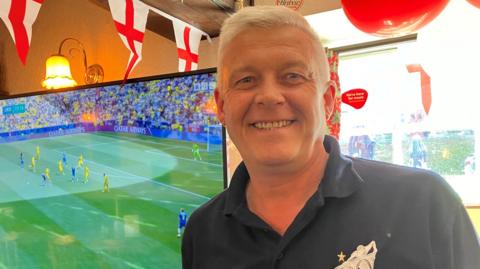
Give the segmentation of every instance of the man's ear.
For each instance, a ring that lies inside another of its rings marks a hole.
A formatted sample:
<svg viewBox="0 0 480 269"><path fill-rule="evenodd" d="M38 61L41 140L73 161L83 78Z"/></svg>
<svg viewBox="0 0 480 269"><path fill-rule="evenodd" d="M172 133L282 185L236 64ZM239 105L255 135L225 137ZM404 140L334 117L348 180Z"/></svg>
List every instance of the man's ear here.
<svg viewBox="0 0 480 269"><path fill-rule="evenodd" d="M217 108L217 112L216 112L218 120L219 120L221 124L225 126L225 117L223 108L224 104L223 96L221 94L218 88L219 87L217 87L214 92L214 95Z"/></svg>
<svg viewBox="0 0 480 269"><path fill-rule="evenodd" d="M325 91L323 95L324 103L325 114L326 120L328 120L332 117L335 104L335 100L337 89L337 85L335 81L331 80L327 82L327 88Z"/></svg>

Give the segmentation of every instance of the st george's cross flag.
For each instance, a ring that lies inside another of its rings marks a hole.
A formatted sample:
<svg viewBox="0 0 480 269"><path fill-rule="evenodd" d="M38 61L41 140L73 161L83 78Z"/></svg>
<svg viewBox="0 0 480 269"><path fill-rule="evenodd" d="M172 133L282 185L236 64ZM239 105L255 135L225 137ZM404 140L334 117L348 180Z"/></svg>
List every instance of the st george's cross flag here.
<svg viewBox="0 0 480 269"><path fill-rule="evenodd" d="M0 0L0 18L5 24L9 32L12 37L16 47L18 56L24 65L25 65L32 34L32 26L36 19L42 4L44 0Z"/></svg>
<svg viewBox="0 0 480 269"><path fill-rule="evenodd" d="M196 70L198 67L199 54L198 56L199 45L201 38L204 33L192 26L182 21L176 19L172 21L173 23L179 61L178 69L180 73L181 72Z"/></svg>
<svg viewBox="0 0 480 269"><path fill-rule="evenodd" d="M123 79L126 80L132 70L138 63L142 57L141 53L146 24L149 10L149 6L138 0L108 0L112 16L117 30L124 44L130 51L130 56L126 71Z"/></svg>
<svg viewBox="0 0 480 269"><path fill-rule="evenodd" d="M199 60L198 52L200 41L202 36L205 35L210 43L211 41L210 36L206 33L189 24L178 19L164 12L153 7L149 7L152 11L172 21L174 29L175 36L177 48L177 52L179 60L179 64L178 69L181 72L196 70L198 66L198 58Z"/></svg>

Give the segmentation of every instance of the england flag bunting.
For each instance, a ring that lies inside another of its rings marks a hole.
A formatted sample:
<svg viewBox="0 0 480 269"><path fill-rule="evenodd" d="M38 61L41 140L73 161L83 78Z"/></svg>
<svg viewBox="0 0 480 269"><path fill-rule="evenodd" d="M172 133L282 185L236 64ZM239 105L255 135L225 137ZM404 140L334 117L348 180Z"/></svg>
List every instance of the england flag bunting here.
<svg viewBox="0 0 480 269"><path fill-rule="evenodd" d="M125 71L124 80L127 79L131 71L138 63L141 59L142 44L149 10L149 6L138 0L127 0L123 1L119 0L108 0L110 8L110 10L118 32L124 44L130 51L130 56L126 72Z"/></svg>
<svg viewBox="0 0 480 269"><path fill-rule="evenodd" d="M179 65L178 68L179 72L183 72L188 71L197 70L199 57L198 54L199 44L203 33L197 29L186 23L182 21L178 20L174 20L173 23L179 61Z"/></svg>
<svg viewBox="0 0 480 269"><path fill-rule="evenodd" d="M30 43L32 34L32 26L36 19L42 4L43 0L0 0L0 18L5 24L9 32L12 37L16 47L18 56L24 65L25 65Z"/></svg>
<svg viewBox="0 0 480 269"><path fill-rule="evenodd" d="M164 12L153 7L149 7L152 11L172 21L174 27L175 39L176 39L177 51L179 59L179 64L178 68L179 72L183 72L187 71L196 70L198 66L198 58L199 60L198 52L199 44L202 36L205 35L210 43L211 41L210 36L204 32Z"/></svg>

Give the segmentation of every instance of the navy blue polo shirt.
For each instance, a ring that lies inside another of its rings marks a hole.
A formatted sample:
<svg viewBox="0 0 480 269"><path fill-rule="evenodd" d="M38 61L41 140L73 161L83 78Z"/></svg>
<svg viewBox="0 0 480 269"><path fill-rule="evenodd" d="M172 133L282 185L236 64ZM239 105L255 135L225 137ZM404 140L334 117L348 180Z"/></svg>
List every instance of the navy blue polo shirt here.
<svg viewBox="0 0 480 269"><path fill-rule="evenodd" d="M183 269L244 269L251 268L266 269L270 268L289 269L295 268L310 269L333 269L349 258L359 246L365 246L374 241L377 249L373 268L392 269L396 268L409 269L480 269L480 248L470 220L459 198L439 175L429 171L362 159L350 158L342 155L335 138L325 136L324 145L329 155L325 174L317 190L307 202L282 237L275 230L248 209L245 192L249 179L248 171L243 163L236 170L229 188L194 212L187 223L182 245Z"/></svg>

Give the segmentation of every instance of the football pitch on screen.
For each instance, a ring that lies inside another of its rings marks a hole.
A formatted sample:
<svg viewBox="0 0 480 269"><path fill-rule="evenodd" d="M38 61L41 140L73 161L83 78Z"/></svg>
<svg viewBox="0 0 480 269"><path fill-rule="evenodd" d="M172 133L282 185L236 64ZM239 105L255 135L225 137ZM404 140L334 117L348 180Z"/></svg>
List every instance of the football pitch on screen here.
<svg viewBox="0 0 480 269"><path fill-rule="evenodd" d="M223 175L221 145L208 146L199 143L201 160L193 158L191 142L115 133L91 133L29 140L4 144L0 144L0 269L11 268L156 268L181 269L181 239L177 235L179 209L184 208L188 215L223 189ZM109 191L104 193L104 173L109 177ZM31 160L36 154L37 145L41 151L33 169ZM64 154L66 158L66 164L62 163L64 174L57 169ZM44 181L42 175L49 168L50 180ZM88 182L84 177L85 165L89 168ZM24 165L22 169L19 152L23 152ZM71 170L72 166L76 168L76 174L74 179ZM84 162L80 167L78 161L82 154Z"/></svg>

